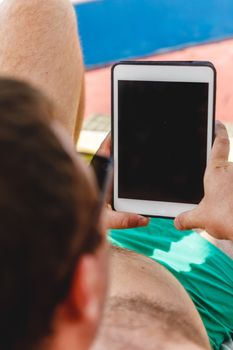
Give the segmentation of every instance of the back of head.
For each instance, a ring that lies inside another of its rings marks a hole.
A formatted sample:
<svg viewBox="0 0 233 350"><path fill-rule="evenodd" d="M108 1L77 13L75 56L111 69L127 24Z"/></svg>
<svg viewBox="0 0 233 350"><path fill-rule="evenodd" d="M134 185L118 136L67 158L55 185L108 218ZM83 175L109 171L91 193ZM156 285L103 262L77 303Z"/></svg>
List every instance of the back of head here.
<svg viewBox="0 0 233 350"><path fill-rule="evenodd" d="M74 257L78 258L84 251L93 251L97 245L99 237L89 238L86 233L92 209L96 206L96 192L84 175L82 168L78 169L49 126L53 113L53 109L50 102L40 93L25 83L1 78L0 83L0 279L1 283L0 294L0 349L34 349L41 338L49 335L52 330L51 323L56 306L64 299L68 290L72 269Z"/></svg>
<svg viewBox="0 0 233 350"><path fill-rule="evenodd" d="M92 350L157 350L176 350L180 349L199 350L207 349L205 340L197 337L196 333L192 328L182 311L178 315L177 311L172 310L168 310L155 302L148 300L144 296L140 296L131 297L111 297L106 306L102 325L95 344Z"/></svg>

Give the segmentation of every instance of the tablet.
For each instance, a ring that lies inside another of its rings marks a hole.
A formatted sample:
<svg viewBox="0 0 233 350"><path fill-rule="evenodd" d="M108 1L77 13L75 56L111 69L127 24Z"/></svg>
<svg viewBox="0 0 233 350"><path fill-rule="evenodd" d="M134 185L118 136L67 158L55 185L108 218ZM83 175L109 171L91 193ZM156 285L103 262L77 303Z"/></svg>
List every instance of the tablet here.
<svg viewBox="0 0 233 350"><path fill-rule="evenodd" d="M209 154L212 146L214 131L216 72L214 66L209 62L188 61L190 62L120 62L112 67L112 147L114 167L113 206L115 210L130 212L151 216L168 217L172 218L184 211L192 209L200 202L204 195L203 178Z"/></svg>

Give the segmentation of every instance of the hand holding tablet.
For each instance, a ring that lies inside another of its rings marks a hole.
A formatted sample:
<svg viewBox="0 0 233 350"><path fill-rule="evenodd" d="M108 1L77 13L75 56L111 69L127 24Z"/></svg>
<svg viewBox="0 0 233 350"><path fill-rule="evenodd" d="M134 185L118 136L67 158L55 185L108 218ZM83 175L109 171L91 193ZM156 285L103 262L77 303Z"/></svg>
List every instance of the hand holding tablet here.
<svg viewBox="0 0 233 350"><path fill-rule="evenodd" d="M184 211L194 208L200 201L204 195L203 184L203 177L213 140L214 123L216 73L213 64L206 62L123 62L114 66L112 70L112 125L114 172L113 205L116 210L138 213L151 216L174 217Z"/></svg>

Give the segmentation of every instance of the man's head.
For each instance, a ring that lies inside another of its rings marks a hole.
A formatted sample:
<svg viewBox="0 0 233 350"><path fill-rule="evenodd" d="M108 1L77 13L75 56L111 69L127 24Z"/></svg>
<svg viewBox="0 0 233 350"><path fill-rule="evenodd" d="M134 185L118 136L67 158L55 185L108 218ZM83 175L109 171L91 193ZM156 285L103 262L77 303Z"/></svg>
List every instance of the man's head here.
<svg viewBox="0 0 233 350"><path fill-rule="evenodd" d="M52 120L53 108L50 103L41 93L24 83L3 79L0 82L0 279L1 283L0 296L0 347L6 349L29 349L52 348L63 349L62 344L63 338L68 338L64 349L75 347L83 350L90 345L100 317L105 288L105 244L100 220L96 215L98 204L96 187L91 175L78 158L76 160L75 152L60 130Z"/></svg>

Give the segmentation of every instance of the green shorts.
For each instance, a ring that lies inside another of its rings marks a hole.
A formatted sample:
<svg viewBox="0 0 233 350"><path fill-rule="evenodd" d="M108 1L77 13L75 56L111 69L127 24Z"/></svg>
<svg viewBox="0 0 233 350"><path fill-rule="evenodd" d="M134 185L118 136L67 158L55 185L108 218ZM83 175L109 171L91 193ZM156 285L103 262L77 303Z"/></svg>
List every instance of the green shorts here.
<svg viewBox="0 0 233 350"><path fill-rule="evenodd" d="M196 233L192 231L185 231L181 232L175 229L172 220L160 219L151 219L150 224L144 228L121 230L113 230L109 232L109 240L111 244L132 250L151 258L166 267L180 282L189 294L200 314L207 331L211 344L214 349L220 349L222 343L227 340L230 340L233 332L233 260L213 245Z"/></svg>

